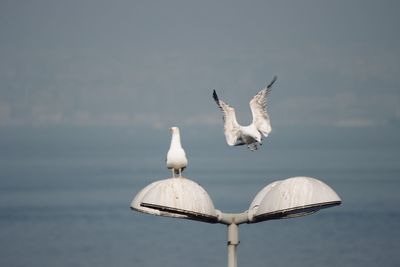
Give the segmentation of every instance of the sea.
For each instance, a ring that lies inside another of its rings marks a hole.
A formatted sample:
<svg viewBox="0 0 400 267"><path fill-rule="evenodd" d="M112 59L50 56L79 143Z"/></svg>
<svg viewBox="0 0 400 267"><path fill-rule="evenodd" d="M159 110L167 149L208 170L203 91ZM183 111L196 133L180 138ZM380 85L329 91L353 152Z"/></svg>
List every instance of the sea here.
<svg viewBox="0 0 400 267"><path fill-rule="evenodd" d="M223 225L150 215L131 210L130 202L141 189L152 182L171 177L171 173L165 167L164 157L167 146L157 150L146 150L144 145L129 153L55 153L60 147L53 148L53 153L33 153L38 147L24 146L24 153L15 153L3 146L0 163L0 266L8 267L85 266L96 267L161 266L165 267L188 266L227 266L227 227ZM329 185L342 199L342 205L319 211L311 215L292 219L275 220L239 226L238 266L285 266L308 267L314 266L337 267L400 266L400 179L399 150L387 148L379 150L365 148L315 149L276 148L269 150L267 145L259 151L251 152L243 148L229 148L225 144L218 147L204 148L189 152L189 165L183 176L196 182L207 191L216 208L224 212L242 212L247 210L254 196L265 186L274 181L297 176L305 176L317 178Z"/></svg>

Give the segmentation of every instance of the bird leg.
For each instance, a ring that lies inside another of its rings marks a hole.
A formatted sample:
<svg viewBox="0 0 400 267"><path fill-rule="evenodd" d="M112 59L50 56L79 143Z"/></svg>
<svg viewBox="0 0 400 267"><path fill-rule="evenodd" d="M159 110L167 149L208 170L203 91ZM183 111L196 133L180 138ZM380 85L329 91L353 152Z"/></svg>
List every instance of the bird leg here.
<svg viewBox="0 0 400 267"><path fill-rule="evenodd" d="M179 177L182 177L182 170L183 169L179 168Z"/></svg>
<svg viewBox="0 0 400 267"><path fill-rule="evenodd" d="M258 142L255 142L248 144L248 146L247 146L249 150L251 150L253 152L256 150L258 150Z"/></svg>
<svg viewBox="0 0 400 267"><path fill-rule="evenodd" d="M171 168L172 172L173 178L175 178L175 172L174 168Z"/></svg>

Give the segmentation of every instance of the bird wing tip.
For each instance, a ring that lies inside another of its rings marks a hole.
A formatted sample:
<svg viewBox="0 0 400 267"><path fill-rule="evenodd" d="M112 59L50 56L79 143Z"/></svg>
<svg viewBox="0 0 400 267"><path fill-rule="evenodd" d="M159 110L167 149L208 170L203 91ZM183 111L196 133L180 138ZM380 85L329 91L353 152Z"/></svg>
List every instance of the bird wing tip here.
<svg viewBox="0 0 400 267"><path fill-rule="evenodd" d="M278 77L277 75L274 75L271 81L268 85L267 88L271 88L271 87L276 81Z"/></svg>
<svg viewBox="0 0 400 267"><path fill-rule="evenodd" d="M213 97L216 102L219 102L219 100L216 92L214 88L213 93Z"/></svg>

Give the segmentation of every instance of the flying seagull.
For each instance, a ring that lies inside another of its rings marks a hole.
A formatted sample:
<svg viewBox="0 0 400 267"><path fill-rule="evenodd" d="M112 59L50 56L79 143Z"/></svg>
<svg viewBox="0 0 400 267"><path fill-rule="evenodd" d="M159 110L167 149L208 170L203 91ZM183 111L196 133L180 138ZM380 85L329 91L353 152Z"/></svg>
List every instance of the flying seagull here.
<svg viewBox="0 0 400 267"><path fill-rule="evenodd" d="M267 112L267 95L272 91L272 86L278 78L274 76L271 82L263 89L256 94L249 103L251 110L253 119L251 124L247 126L243 126L239 125L236 119L234 108L219 99L215 90L213 92L213 97L218 106L221 110L223 114L224 128L224 132L226 139L228 145L233 146L247 145L250 150L253 151L258 149L258 144L262 146L262 136L263 134L266 138L271 131L271 126L268 113Z"/></svg>
<svg viewBox="0 0 400 267"><path fill-rule="evenodd" d="M166 162L167 168L172 170L172 174L175 179L175 174L179 174L179 177L183 176L182 175L182 171L187 167L188 161L186 157L186 154L184 150L181 145L180 136L180 132L178 127L171 127L170 130L172 133L172 135L170 147L168 152Z"/></svg>

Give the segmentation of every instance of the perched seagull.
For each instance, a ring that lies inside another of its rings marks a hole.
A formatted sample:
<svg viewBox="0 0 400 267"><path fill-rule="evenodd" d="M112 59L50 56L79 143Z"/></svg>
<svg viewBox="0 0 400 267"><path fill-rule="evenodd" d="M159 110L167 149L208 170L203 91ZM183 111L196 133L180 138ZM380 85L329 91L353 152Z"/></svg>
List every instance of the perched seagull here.
<svg viewBox="0 0 400 267"><path fill-rule="evenodd" d="M273 85L277 79L277 76L274 76L271 82L263 89L256 94L249 103L251 110L253 119L251 124L247 126L243 126L239 125L236 119L234 108L230 106L218 98L215 89L213 92L213 97L223 114L224 128L224 132L226 139L228 145L233 146L247 145L250 150L253 151L258 149L258 144L262 145L262 136L263 134L266 138L271 131L271 126L268 114L266 110L267 106L267 97L271 90Z"/></svg>
<svg viewBox="0 0 400 267"><path fill-rule="evenodd" d="M181 145L180 136L180 132L178 127L171 127L170 130L172 133L171 143L170 146L167 156L166 162L167 168L172 170L173 177L175 177L175 174L179 174L180 178L183 170L187 167L188 161L186 157L186 154L184 150Z"/></svg>

